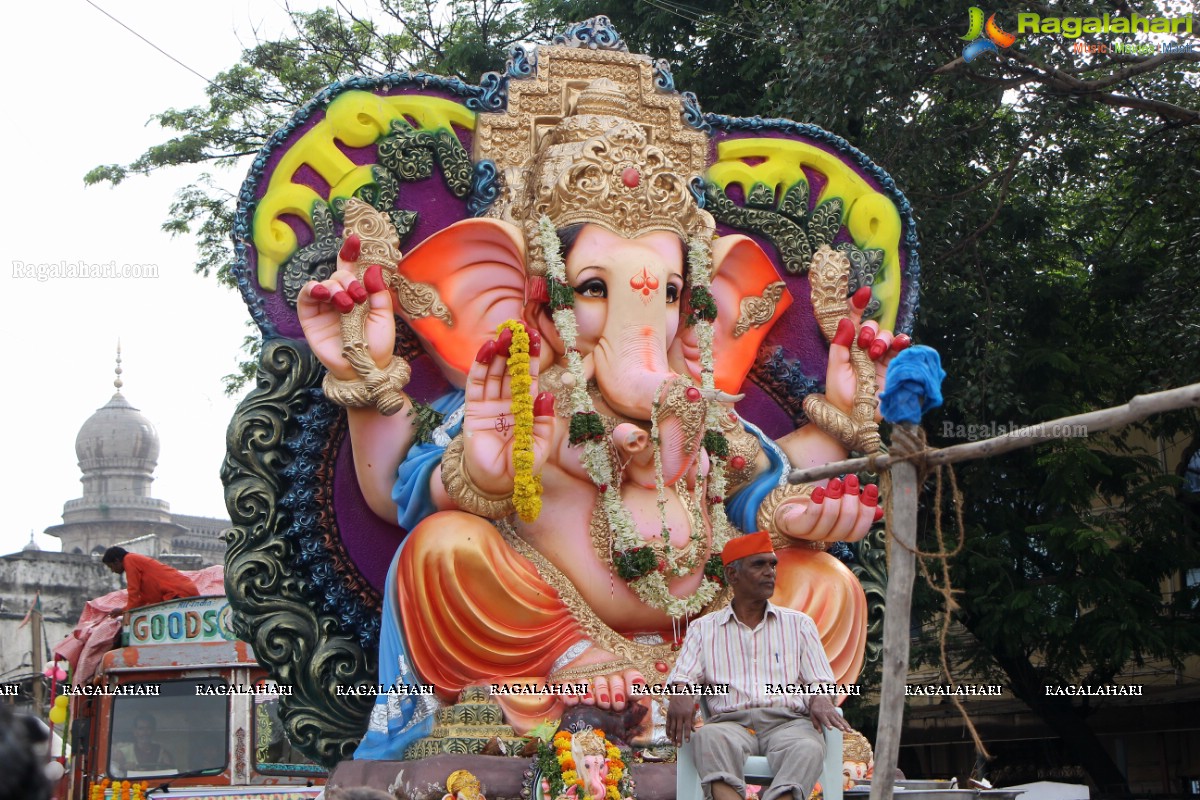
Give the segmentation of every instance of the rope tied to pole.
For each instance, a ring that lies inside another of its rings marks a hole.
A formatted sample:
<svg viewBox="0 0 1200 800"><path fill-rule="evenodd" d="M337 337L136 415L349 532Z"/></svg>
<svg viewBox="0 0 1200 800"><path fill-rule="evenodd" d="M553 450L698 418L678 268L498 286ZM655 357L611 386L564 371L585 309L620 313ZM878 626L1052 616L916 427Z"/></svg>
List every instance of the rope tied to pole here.
<svg viewBox="0 0 1200 800"><path fill-rule="evenodd" d="M940 665L942 674L953 691L957 686L950 664L947 645L949 631L959 606L955 596L964 592L953 588L949 562L963 551L965 544L965 525L963 515L963 499L953 468L947 464L929 465L928 456L937 450L928 447L925 431L917 426L895 425L890 438L893 463L902 461L913 464L917 472L917 487L923 486L931 473L935 479L933 514L937 550L925 551L916 546L915 538L911 545L892 533L890 472L885 472L879 480L885 485L887 542L893 542L915 555L921 574L929 587L943 599L943 613L939 636ZM942 517L944 485L948 479L951 502L957 534L957 542L953 550L947 550ZM991 758L968 712L957 694L951 693L950 698L963 720L977 751L986 758ZM936 561L939 567L936 577L928 561Z"/></svg>

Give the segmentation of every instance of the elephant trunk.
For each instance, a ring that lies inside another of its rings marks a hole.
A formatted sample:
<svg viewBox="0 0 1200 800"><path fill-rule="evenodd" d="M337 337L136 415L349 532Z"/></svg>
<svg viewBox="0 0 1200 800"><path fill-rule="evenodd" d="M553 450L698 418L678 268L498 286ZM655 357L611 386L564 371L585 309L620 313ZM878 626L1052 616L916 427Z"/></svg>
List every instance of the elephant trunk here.
<svg viewBox="0 0 1200 800"><path fill-rule="evenodd" d="M644 314L636 320L623 319L621 314L613 314L611 309L604 333L598 341L593 354L597 385L604 400L615 411L634 420L650 422L654 414L656 400L660 405L658 416L660 453L666 484L673 484L691 467L698 453L704 425L695 423L703 418L703 405L698 393L684 402L669 401L683 390L681 383L692 383L669 368L666 349L665 308L647 318Z"/></svg>

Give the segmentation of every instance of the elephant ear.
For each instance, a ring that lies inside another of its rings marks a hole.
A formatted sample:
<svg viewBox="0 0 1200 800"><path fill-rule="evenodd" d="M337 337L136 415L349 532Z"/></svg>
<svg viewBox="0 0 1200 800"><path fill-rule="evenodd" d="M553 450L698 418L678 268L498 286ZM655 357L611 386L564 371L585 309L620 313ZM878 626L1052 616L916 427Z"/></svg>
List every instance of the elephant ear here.
<svg viewBox="0 0 1200 800"><path fill-rule="evenodd" d="M424 240L399 262L399 273L406 281L399 289L399 313L421 339L426 350L442 368L447 380L461 388L474 357L484 341L495 336L497 326L506 320L521 319L524 302L525 278L525 245L521 231L511 224L492 219L472 218L455 223Z"/></svg>
<svg viewBox="0 0 1200 800"><path fill-rule="evenodd" d="M712 250L713 276L711 290L719 312L714 324L715 384L718 389L734 394L738 393L757 356L760 346L770 330L792 304L793 300L769 257L757 243L744 235L729 235L714 241ZM687 327L681 337L682 353L694 377L699 378L699 353L693 328Z"/></svg>

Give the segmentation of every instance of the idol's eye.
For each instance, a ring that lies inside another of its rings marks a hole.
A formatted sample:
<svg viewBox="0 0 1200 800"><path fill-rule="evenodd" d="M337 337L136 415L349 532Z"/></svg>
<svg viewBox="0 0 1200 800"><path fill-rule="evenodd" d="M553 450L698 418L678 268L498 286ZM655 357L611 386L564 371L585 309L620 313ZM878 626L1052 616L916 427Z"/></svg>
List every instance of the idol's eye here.
<svg viewBox="0 0 1200 800"><path fill-rule="evenodd" d="M681 289L677 284L669 283L666 289L666 302L669 304L677 303L680 299Z"/></svg>
<svg viewBox="0 0 1200 800"><path fill-rule="evenodd" d="M605 282L599 278L592 278L585 281L573 290L582 297L593 298L607 298L607 288Z"/></svg>

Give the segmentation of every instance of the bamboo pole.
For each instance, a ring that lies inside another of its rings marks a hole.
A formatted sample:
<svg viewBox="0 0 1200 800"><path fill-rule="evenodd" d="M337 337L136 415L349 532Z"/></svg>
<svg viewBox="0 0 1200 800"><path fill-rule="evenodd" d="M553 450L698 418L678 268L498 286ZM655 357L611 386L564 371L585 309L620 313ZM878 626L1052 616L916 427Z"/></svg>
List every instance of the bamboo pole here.
<svg viewBox="0 0 1200 800"><path fill-rule="evenodd" d="M912 462L882 454L873 460L866 458L851 459L810 469L792 471L788 479L793 483L811 482L872 467L876 470L890 469L892 480L890 506L889 573L886 595L880 711L875 750L875 772L869 800L883 800L892 798L903 717L909 656L912 589L915 576L916 529L919 494L916 467ZM989 457L1043 442L1121 427L1158 413L1190 407L1200 407L1200 382L1179 388L1132 398L1126 405L1075 415L1019 429L1003 436L925 452L925 463L932 466ZM908 433L916 434L917 426L901 425Z"/></svg>
<svg viewBox="0 0 1200 800"><path fill-rule="evenodd" d="M43 719L43 708L45 704L45 689L42 672L44 667L43 654L42 627L43 623L42 612L39 606L40 598L40 592L34 600L34 605L30 613L31 633L32 641L31 660L34 676L32 685L35 715Z"/></svg>
<svg viewBox="0 0 1200 800"><path fill-rule="evenodd" d="M875 751L875 772L871 783L870 800L883 800L892 796L902 727L909 656L912 589L915 578L915 553L919 489L916 467L912 462L900 461L891 467L890 530L892 535L888 542L889 575L887 584L884 626L881 697ZM916 425L904 424L903 428L916 438L918 430Z"/></svg>
<svg viewBox="0 0 1200 800"><path fill-rule="evenodd" d="M1124 426L1158 413L1190 407L1200 407L1200 382L1186 386L1151 394L1135 396L1125 405L1062 418L1021 428L1004 435L969 443L927 451L925 461L930 467L993 456L1043 442L1076 436L1081 429L1085 435ZM791 471L788 480L793 483L803 483L860 471L872 467L870 458L855 458L808 469ZM873 464L875 471L893 467L894 457L885 454L876 457Z"/></svg>

